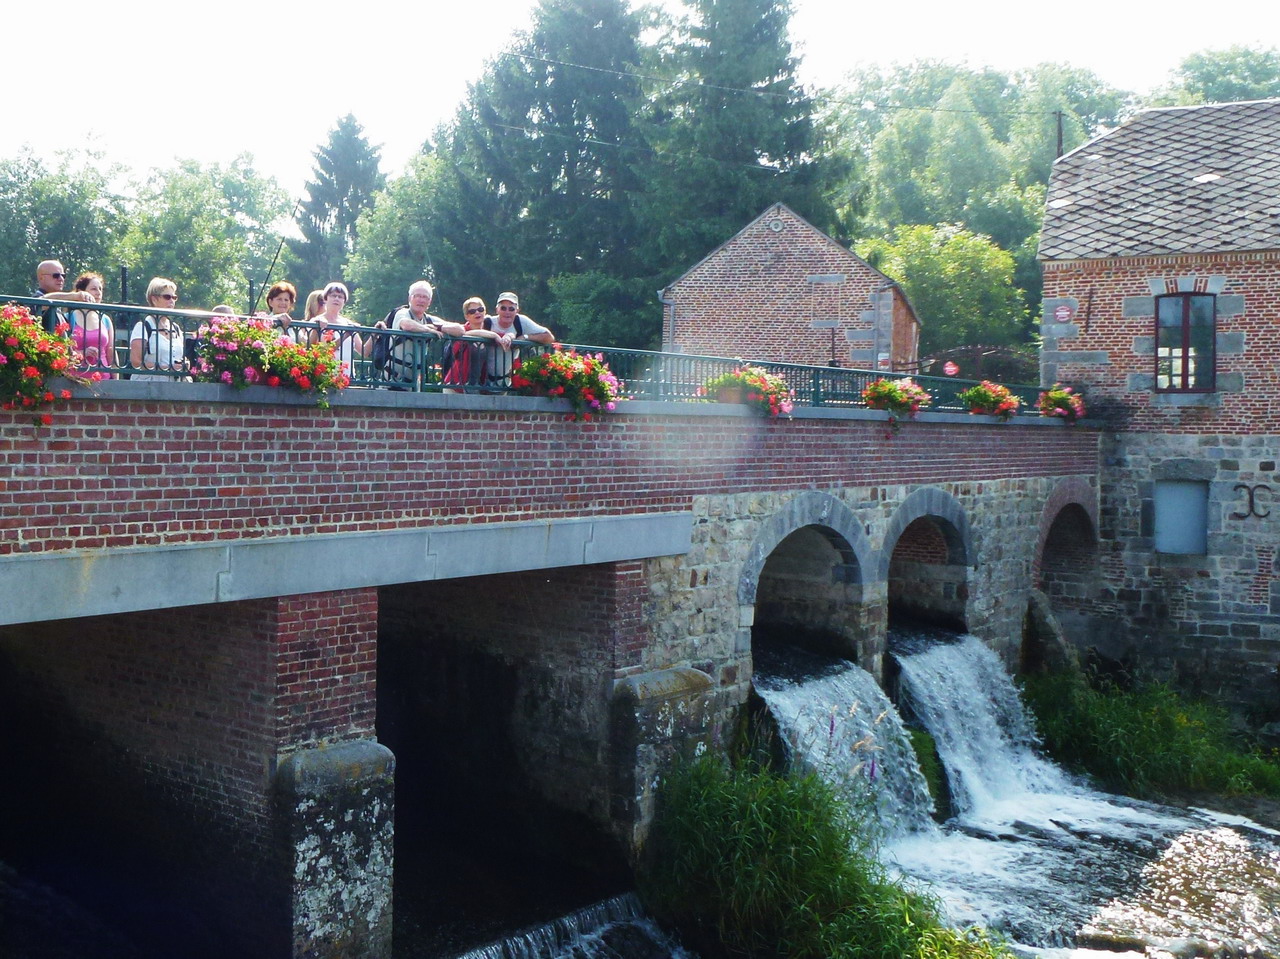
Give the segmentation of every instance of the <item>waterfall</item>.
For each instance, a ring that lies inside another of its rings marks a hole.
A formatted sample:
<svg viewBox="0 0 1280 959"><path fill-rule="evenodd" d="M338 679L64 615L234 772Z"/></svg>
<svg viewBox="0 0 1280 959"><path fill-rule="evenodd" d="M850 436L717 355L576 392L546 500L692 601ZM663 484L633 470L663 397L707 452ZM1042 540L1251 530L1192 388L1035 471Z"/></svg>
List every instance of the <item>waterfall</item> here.
<svg viewBox="0 0 1280 959"><path fill-rule="evenodd" d="M1000 659L977 638L934 631L894 634L889 647L901 670L902 706L933 735L950 783L955 816L937 836L904 836L883 851L903 877L924 882L957 925L978 924L1031 947L1144 948L1187 955L1280 956L1280 847L1273 832L1247 821L1161 806L1097 792L1039 755L1033 726Z"/></svg>
<svg viewBox="0 0 1280 959"><path fill-rule="evenodd" d="M623 957L642 957L668 959L691 959L691 955L682 949L645 916L638 900L633 894L624 894L575 911L548 923L521 931L502 940L466 952L456 959L619 959Z"/></svg>
<svg viewBox="0 0 1280 959"><path fill-rule="evenodd" d="M1039 755L1033 725L1000 659L977 638L934 630L894 634L889 648L900 669L900 698L905 714L932 734L949 780L954 816L939 829L930 822L928 794L899 716L869 674L850 663L792 651L782 655L762 643L756 657L755 688L773 714L793 765L819 773L870 816L885 838L880 855L902 880L933 895L954 925L978 925L1004 935L1025 954L1061 948L1133 949L1189 956L1280 957L1280 835L1247 820L1161 806L1098 792Z"/></svg>
<svg viewBox="0 0 1280 959"><path fill-rule="evenodd" d="M904 708L932 733L939 755L948 771L954 811L963 818L983 818L985 812L997 815L1003 804L1023 802L1028 794L1077 792L1078 788L1060 768L1040 757L1033 723L1024 710L1017 689L996 653L975 637L966 635L928 643L929 633L896 633L891 647L901 670L900 695Z"/></svg>
<svg viewBox="0 0 1280 959"><path fill-rule="evenodd" d="M818 775L835 788L848 802L870 809L883 837L935 829L931 816L933 805L915 753L896 710L872 676L851 662L822 658L791 648L762 645L756 654L754 688L767 705L777 725L790 763Z"/></svg>

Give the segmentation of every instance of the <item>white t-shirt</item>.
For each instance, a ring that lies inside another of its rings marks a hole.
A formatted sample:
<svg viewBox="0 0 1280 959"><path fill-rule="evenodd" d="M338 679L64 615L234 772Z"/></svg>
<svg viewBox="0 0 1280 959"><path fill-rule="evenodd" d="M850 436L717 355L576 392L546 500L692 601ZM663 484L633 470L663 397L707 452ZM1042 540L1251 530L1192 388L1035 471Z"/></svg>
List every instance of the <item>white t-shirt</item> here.
<svg viewBox="0 0 1280 959"><path fill-rule="evenodd" d="M490 347L491 367L490 380L503 380L511 373L513 365L513 352L502 348L495 344ZM521 338L527 338L531 336L551 332L546 328L522 314L518 314ZM515 334L515 319L504 328L499 321L499 317L491 317L489 328L498 335Z"/></svg>
<svg viewBox="0 0 1280 959"><path fill-rule="evenodd" d="M157 317L149 315L137 322L131 332L130 341L141 340L143 344L143 353L144 365L147 360L153 360L157 369L171 369L184 358L184 340L182 331L171 324L168 330L159 327ZM133 373L130 379L141 381L172 381L173 377L157 374Z"/></svg>

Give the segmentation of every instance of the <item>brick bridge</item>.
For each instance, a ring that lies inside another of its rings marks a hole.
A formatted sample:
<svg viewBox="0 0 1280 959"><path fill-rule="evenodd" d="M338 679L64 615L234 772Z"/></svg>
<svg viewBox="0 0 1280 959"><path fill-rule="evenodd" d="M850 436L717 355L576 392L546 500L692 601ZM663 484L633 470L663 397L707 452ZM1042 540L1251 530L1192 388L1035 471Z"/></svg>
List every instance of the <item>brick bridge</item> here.
<svg viewBox="0 0 1280 959"><path fill-rule="evenodd" d="M776 423L721 404L631 403L604 421L572 424L554 401L504 397L346 393L328 410L218 385L112 382L82 392L38 434L22 418L0 413L0 742L8 774L0 788L0 860L37 855L68 835L60 856L147 875L230 955L389 956L393 864L393 817L407 828L444 772L459 790L498 791L579 824L625 863L643 844L657 773L673 754L727 737L750 688L752 625L819 631L878 674L889 617L903 611L965 626L1016 662L1033 587L1069 604L1083 556L1096 549L1098 433L1031 418L1010 423L933 413L891 431L881 412L810 409Z"/></svg>

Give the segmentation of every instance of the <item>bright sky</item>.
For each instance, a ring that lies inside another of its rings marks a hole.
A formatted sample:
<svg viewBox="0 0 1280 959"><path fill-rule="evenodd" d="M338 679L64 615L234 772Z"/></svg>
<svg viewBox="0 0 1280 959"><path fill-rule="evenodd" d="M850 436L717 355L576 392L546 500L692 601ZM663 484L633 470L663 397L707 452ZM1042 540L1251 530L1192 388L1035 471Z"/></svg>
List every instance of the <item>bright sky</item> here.
<svg viewBox="0 0 1280 959"><path fill-rule="evenodd" d="M0 34L9 40L5 96L0 97L0 157L11 157L24 142L45 156L61 148L91 146L140 173L182 157L224 162L247 150L261 173L274 175L288 191L299 194L312 169L313 154L342 114L354 113L373 143L381 146L384 171L397 172L438 123L449 118L488 60L530 23L534 0L456 0L423 4L367 0L346 5L310 0L222 0L209 5L127 0L116 6L72 0L53 6L17 0L0 11ZM1215 8L1178 0L1115 0L1106 6L999 0L897 3L848 0L793 0L792 40L802 60L801 79L810 84L833 84L855 65L933 58L1010 70L1050 60L1086 67L1118 87L1144 93L1162 84L1182 57L1196 50L1280 44L1280 5L1271 0L1234 0Z"/></svg>

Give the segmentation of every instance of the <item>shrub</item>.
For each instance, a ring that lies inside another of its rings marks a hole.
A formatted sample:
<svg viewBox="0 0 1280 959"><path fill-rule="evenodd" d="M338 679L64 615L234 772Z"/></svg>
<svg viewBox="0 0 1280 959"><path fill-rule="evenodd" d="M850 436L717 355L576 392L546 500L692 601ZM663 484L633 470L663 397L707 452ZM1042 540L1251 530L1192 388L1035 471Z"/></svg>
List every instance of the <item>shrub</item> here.
<svg viewBox="0 0 1280 959"><path fill-rule="evenodd" d="M1006 386L990 381L984 381L959 393L956 398L968 407L970 413L976 415L991 415L1006 420L1017 412L1021 402Z"/></svg>
<svg viewBox="0 0 1280 959"><path fill-rule="evenodd" d="M791 415L794 407L794 393L780 375L770 373L760 367L745 365L710 378L700 386L698 393L699 397L722 402L745 403L758 413L771 418Z"/></svg>
<svg viewBox="0 0 1280 959"><path fill-rule="evenodd" d="M97 380L100 374L94 373L82 378L74 373L73 366L79 359L67 334L67 324L63 320L54 334L47 333L26 306L9 303L0 310L0 409L30 411L37 426L51 424L52 414L40 410L58 399L70 399L70 391L63 390L56 394L46 386L47 379L58 376L79 381Z"/></svg>
<svg viewBox="0 0 1280 959"><path fill-rule="evenodd" d="M656 819L641 876L641 894L657 918L672 925L705 959L720 956L802 959L903 959L907 957L994 957L1005 953L980 933L956 931L943 926L932 902L891 882L844 804L817 777L789 778L745 762L734 766L706 757L691 766L676 770L663 782Z"/></svg>
<svg viewBox="0 0 1280 959"><path fill-rule="evenodd" d="M1073 391L1071 387L1055 384L1049 389L1041 392L1038 399L1038 408L1042 416L1064 418L1069 422L1074 422L1085 415L1086 410L1083 398Z"/></svg>
<svg viewBox="0 0 1280 959"><path fill-rule="evenodd" d="M1280 797L1280 762L1240 744L1226 711L1213 704L1185 699L1165 683L1148 683L1128 692L1109 685L1091 686L1082 672L1064 672L1026 677L1023 688L1048 752L1066 765L1094 776L1107 788L1143 797L1157 797L1166 791L1207 790L1231 794L1254 793Z"/></svg>

